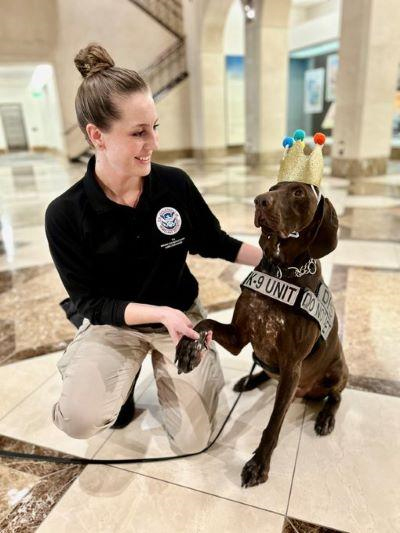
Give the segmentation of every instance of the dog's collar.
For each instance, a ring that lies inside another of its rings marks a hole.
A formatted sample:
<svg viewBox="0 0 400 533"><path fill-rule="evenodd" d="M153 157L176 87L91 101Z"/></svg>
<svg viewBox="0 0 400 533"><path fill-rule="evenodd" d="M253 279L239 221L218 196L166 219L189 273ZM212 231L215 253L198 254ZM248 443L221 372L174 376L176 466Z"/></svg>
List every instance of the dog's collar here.
<svg viewBox="0 0 400 533"><path fill-rule="evenodd" d="M268 260L264 254L261 264L261 268L267 273L276 277L281 280L282 277L289 278L298 278L308 274L312 275L316 274L317 270L317 263L315 259L311 258L304 264L299 267L292 267L280 266Z"/></svg>

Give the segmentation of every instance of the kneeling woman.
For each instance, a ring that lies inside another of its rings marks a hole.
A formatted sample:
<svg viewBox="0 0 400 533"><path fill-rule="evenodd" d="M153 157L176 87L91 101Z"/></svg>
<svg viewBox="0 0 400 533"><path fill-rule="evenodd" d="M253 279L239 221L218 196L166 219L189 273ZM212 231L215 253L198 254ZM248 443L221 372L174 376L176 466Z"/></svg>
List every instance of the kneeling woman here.
<svg viewBox="0 0 400 533"><path fill-rule="evenodd" d="M63 383L60 399L53 407L53 420L57 427L74 438L89 438L107 427L123 427L132 419L134 407L132 397L134 384L145 356L151 354L164 426L175 452L197 451L206 445L210 437L220 389L223 385L223 376L216 352L212 347L194 372L179 375L174 365L175 347L182 335L198 338L193 326L206 315L198 299L198 284L186 264L187 252L256 266L261 258L261 250L232 238L224 232L188 175L180 169L152 163L152 155L158 144L158 120L150 88L136 72L115 66L109 54L99 45L90 45L78 53L74 62L84 78L78 90L75 103L79 126L95 151L88 164L85 176L50 204L46 213L46 232L52 257L73 305L84 320L75 337L57 364Z"/></svg>

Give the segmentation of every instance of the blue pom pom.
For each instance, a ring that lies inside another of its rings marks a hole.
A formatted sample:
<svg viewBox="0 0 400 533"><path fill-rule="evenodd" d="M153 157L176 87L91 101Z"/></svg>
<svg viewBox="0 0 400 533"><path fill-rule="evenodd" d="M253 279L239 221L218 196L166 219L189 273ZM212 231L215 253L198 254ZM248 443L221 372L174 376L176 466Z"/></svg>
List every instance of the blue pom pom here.
<svg viewBox="0 0 400 533"><path fill-rule="evenodd" d="M294 142L294 141L293 137L288 137L288 136L284 138L283 143L282 143L284 148L288 147L289 148L293 146Z"/></svg>
<svg viewBox="0 0 400 533"><path fill-rule="evenodd" d="M305 131L301 129L297 129L294 133L294 135L293 136L296 141L303 141L305 137Z"/></svg>

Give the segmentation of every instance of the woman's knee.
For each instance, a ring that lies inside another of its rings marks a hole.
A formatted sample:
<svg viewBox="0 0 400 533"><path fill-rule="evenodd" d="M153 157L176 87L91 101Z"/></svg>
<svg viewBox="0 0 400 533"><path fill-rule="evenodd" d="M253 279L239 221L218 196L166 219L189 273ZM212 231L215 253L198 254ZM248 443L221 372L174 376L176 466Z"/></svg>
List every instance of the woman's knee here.
<svg viewBox="0 0 400 533"><path fill-rule="evenodd" d="M69 436L76 439L87 439L113 424L113 420L103 420L98 414L84 410L77 405L76 408L70 407L64 410L60 408L60 401L53 406L52 415L53 421L58 428Z"/></svg>

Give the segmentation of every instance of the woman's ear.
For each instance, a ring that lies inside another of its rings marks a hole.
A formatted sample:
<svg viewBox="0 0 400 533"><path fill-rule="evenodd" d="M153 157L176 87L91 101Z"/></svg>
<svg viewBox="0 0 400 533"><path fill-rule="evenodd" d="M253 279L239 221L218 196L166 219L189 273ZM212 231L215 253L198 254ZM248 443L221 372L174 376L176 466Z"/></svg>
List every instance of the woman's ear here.
<svg viewBox="0 0 400 533"><path fill-rule="evenodd" d="M94 148L99 149L103 148L104 143L103 141L103 137L102 133L98 127L91 123L86 124L86 132L88 140L89 140L94 147Z"/></svg>
<svg viewBox="0 0 400 533"><path fill-rule="evenodd" d="M327 255L335 249L337 245L338 220L336 212L329 199L323 197L322 201L324 202L322 218L315 235L309 246L310 257L317 259Z"/></svg>

